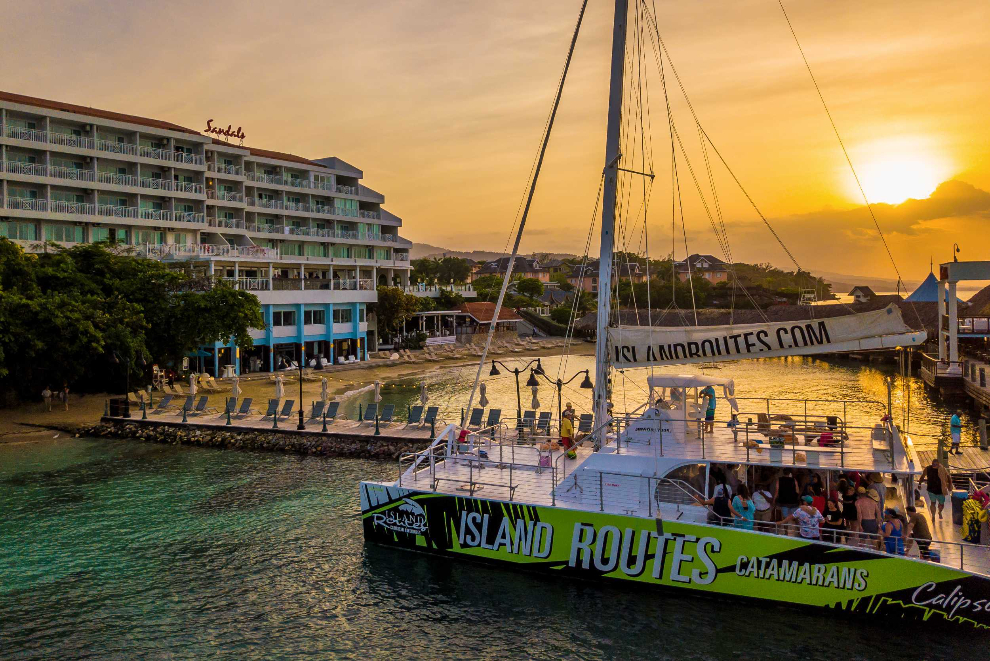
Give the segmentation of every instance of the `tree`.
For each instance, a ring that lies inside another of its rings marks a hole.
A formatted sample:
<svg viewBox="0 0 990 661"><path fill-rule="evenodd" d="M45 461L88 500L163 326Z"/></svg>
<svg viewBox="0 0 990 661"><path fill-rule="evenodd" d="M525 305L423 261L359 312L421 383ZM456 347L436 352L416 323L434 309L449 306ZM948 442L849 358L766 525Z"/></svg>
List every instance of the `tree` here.
<svg viewBox="0 0 990 661"><path fill-rule="evenodd" d="M461 258L445 256L441 258L424 258L411 261L413 270L410 276L412 280L432 284L446 285L452 283L464 283L470 275L471 269L467 261Z"/></svg>
<svg viewBox="0 0 990 661"><path fill-rule="evenodd" d="M452 310L464 303L464 298L461 294L445 289L441 289L435 301L436 309L441 310Z"/></svg>
<svg viewBox="0 0 990 661"><path fill-rule="evenodd" d="M550 311L550 318L555 322L564 325L569 325L572 309L570 305L561 305Z"/></svg>
<svg viewBox="0 0 990 661"><path fill-rule="evenodd" d="M561 291L570 292L576 288L568 280L567 275L563 273L557 273L550 276L551 281L557 283L558 287Z"/></svg>
<svg viewBox="0 0 990 661"><path fill-rule="evenodd" d="M378 287L378 302L369 305L369 309L375 313L378 325L378 330L384 339L389 339L402 328L407 320L420 310L421 300L426 300L404 292L400 287Z"/></svg>
<svg viewBox="0 0 990 661"><path fill-rule="evenodd" d="M523 278L516 282L516 290L518 294L535 299L540 297L544 291L543 283L538 278Z"/></svg>

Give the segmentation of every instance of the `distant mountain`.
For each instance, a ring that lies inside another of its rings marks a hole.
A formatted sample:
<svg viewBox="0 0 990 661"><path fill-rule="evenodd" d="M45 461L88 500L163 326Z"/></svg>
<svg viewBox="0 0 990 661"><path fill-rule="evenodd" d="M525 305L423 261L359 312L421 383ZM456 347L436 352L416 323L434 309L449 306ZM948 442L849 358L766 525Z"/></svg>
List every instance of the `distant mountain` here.
<svg viewBox="0 0 990 661"><path fill-rule="evenodd" d="M414 243L410 250L410 258L414 260L424 258L437 258L446 256L467 259L471 259L479 262L490 261L505 256L505 253L490 251L474 250L476 251L457 251L422 243ZM577 257L576 255L568 253L550 253L552 257L561 259Z"/></svg>
<svg viewBox="0 0 990 661"><path fill-rule="evenodd" d="M821 277L827 282L831 284L833 293L840 296L847 294L854 286L867 286L879 293L893 292L897 291L897 279L891 279L861 276L816 270L812 269L813 275ZM902 284L902 293L910 293L921 283L909 281Z"/></svg>

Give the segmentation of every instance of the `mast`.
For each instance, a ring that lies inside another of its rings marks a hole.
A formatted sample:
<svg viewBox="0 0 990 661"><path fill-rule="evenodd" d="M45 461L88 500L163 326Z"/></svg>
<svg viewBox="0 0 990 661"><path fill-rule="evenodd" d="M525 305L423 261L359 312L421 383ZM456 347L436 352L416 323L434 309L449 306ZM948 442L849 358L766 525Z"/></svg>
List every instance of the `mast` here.
<svg viewBox="0 0 990 661"><path fill-rule="evenodd" d="M598 307L596 349L596 372L594 402L595 426L601 426L606 418L608 402L609 354L607 331L610 314L610 297L611 291L617 180L620 155L620 138L628 1L616 0L614 19L608 116L607 124L600 254L598 282ZM605 431L601 429L595 446L601 446Z"/></svg>

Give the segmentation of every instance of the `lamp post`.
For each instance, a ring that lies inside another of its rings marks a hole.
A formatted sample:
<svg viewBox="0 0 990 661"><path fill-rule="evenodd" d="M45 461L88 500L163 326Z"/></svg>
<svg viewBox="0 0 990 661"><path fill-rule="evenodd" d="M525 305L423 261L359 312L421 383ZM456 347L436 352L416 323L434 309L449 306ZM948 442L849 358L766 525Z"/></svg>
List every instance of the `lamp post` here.
<svg viewBox="0 0 990 661"><path fill-rule="evenodd" d="M558 425L562 415L562 387L570 383L579 376L583 374L584 378L579 387L583 389L593 389L594 386L590 378L590 370L585 370L579 371L566 380L559 378L555 380L550 379L544 372L540 372L540 375L549 382L556 386L558 399ZM536 372L535 369L531 375L531 380L535 380L534 376Z"/></svg>
<svg viewBox="0 0 990 661"><path fill-rule="evenodd" d="M125 389L124 393L125 405L122 417L125 418L130 418L128 398L129 388L129 374L131 363L129 355L124 362L125 368ZM112 362L119 365L121 361L120 355L115 349L112 353ZM142 353L138 352L138 364L143 368L146 364Z"/></svg>
<svg viewBox="0 0 990 661"><path fill-rule="evenodd" d="M299 365L299 419L297 427L297 430L305 430L303 408L304 410L303 389L303 368L305 361L305 343L302 343Z"/></svg>
<svg viewBox="0 0 990 661"><path fill-rule="evenodd" d="M492 360L492 367L490 372L490 376L498 376L500 373L495 364L501 365L506 370L513 373L515 377L517 396L517 419L522 419L521 400L521 395L519 379L520 374L531 366L535 361L536 365L526 383L527 386L537 386L538 382L533 373L538 373L545 376L545 374L539 358L530 361L521 368L517 367L511 368L501 361L496 360Z"/></svg>

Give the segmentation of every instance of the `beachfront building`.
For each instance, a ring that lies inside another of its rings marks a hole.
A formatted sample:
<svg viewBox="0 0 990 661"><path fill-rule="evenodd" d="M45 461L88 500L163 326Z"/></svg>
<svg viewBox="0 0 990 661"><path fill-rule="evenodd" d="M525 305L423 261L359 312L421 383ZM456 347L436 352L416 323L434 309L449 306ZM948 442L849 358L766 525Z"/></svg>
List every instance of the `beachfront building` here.
<svg viewBox="0 0 990 661"><path fill-rule="evenodd" d="M729 277L728 266L725 262L711 255L705 254L692 254L687 259L674 262L674 267L681 282L686 282L689 276L699 276L714 284L721 282L727 282Z"/></svg>
<svg viewBox="0 0 990 661"><path fill-rule="evenodd" d="M589 293L597 295L598 289L599 260L591 260L584 264L577 264L572 266L567 278L568 282L576 289ZM628 280L634 283L641 283L646 281L646 273L639 263L632 262L626 262L614 265L614 275L617 280Z"/></svg>
<svg viewBox="0 0 990 661"><path fill-rule="evenodd" d="M298 359L304 346L308 360L321 355L326 361L363 360L377 342L368 324L367 305L376 301L378 285L409 286L409 241L397 235L402 220L383 209L384 196L362 184L363 171L337 158L310 159L216 140L195 130L167 122L59 102L0 92L0 234L30 251L104 241L202 276L203 287L221 280L252 293L260 300L267 327L254 331L255 347L243 356L230 343L205 346L207 371L222 373L272 370L281 358Z"/></svg>

